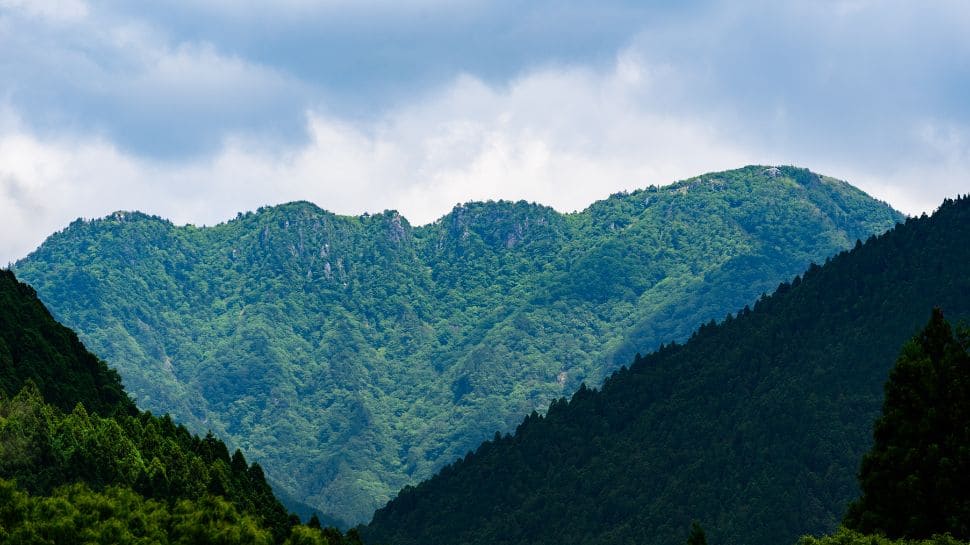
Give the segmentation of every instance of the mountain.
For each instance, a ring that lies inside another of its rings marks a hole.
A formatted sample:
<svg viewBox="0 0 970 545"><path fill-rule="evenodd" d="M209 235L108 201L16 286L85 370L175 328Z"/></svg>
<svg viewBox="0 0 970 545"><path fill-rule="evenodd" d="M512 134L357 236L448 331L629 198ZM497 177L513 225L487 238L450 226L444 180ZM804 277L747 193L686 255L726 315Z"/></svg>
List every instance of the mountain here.
<svg viewBox="0 0 970 545"><path fill-rule="evenodd" d="M213 227L176 226L158 217L122 212L94 221L77 220L16 265L16 273L33 285L58 318L75 329L94 351L115 364L140 407L172 414L198 432L210 429L267 466L270 478L295 499L351 523L365 520L401 487L427 477L498 430L510 430L522 416L585 383L596 384L636 353L688 335L695 326L744 305L804 268L902 220L900 214L845 183L797 168L752 166L614 196L570 215L524 201L463 204L433 224L414 228L396 212L351 217L334 215L304 201L266 208Z"/></svg>
<svg viewBox="0 0 970 545"><path fill-rule="evenodd" d="M801 534L833 531L858 489L855 482L859 461L871 444L870 426L881 408L882 388L900 346L920 329L931 309L940 306L954 322L970 318L970 197L945 202L932 217L915 218L808 271L722 322L702 325L685 344L669 344L613 374L599 390L581 387L571 400L553 401L544 417L533 412L511 435L498 436L417 486L404 488L361 532L367 542L405 545L421 543L454 544L634 543L667 545L683 541L693 519L701 522L711 543L747 543L758 545L793 542Z"/></svg>
<svg viewBox="0 0 970 545"><path fill-rule="evenodd" d="M36 293L7 270L0 270L0 544L41 543L221 543L228 544L321 543L327 537L333 545L356 542L338 533L298 525L275 498L258 464L248 464L238 449L231 457L225 444L211 435L196 437L167 417L160 418L138 411L122 387L117 373L83 347L74 333L56 322L36 297Z"/></svg>

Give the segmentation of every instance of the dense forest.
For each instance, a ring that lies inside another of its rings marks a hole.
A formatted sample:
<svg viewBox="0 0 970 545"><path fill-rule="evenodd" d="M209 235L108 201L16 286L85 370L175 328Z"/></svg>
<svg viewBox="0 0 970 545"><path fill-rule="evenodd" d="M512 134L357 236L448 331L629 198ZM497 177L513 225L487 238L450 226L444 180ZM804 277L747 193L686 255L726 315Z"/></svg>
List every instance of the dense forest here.
<svg viewBox="0 0 970 545"><path fill-rule="evenodd" d="M617 371L598 390L582 386L571 398L554 401L544 416L534 412L510 435L498 435L416 487L406 487L361 530L366 540L379 543L494 544L665 544L682 542L692 519L702 524L711 543L789 544L805 533L828 533L837 527L850 500L858 496L856 476L860 460L871 444L869 431L883 400L883 386L900 347L919 330L935 306L959 323L970 315L970 198L947 200L933 216L916 218L808 270L722 322L705 324L684 344L669 344ZM817 543L872 543L846 529ZM881 456L876 449L863 465L863 492L867 491L867 469ZM916 486L890 491L894 494L930 493L934 488ZM876 447L887 438L890 420L876 427ZM936 419L940 429L966 433L967 428L949 428L945 418ZM869 532L867 517L849 526ZM941 455L928 446L925 451L937 462Z"/></svg>
<svg viewBox="0 0 970 545"><path fill-rule="evenodd" d="M859 476L863 496L851 504L846 519L847 526L858 531L881 534L894 538L926 538L946 533L960 540L970 541L970 328L962 327L955 333L937 308L925 329L905 346L887 380L882 414L875 424L873 448L863 459Z"/></svg>
<svg viewBox="0 0 970 545"><path fill-rule="evenodd" d="M21 544L125 543L336 544L357 542L353 533L346 537L334 530L321 530L318 524L304 526L277 501L258 464L249 464L238 449L231 456L225 444L210 434L200 438L166 416L160 418L137 410L123 389L118 375L85 349L73 332L54 321L30 287L17 281L12 272L0 269L0 543Z"/></svg>
<svg viewBox="0 0 970 545"><path fill-rule="evenodd" d="M86 350L74 332L55 323L30 286L18 282L11 271L0 270L0 375L0 390L9 395L17 392L29 381L39 388L46 401L63 411L71 411L78 402L105 416L135 414L136 408L124 390L117 372Z"/></svg>
<svg viewBox="0 0 970 545"><path fill-rule="evenodd" d="M872 448L863 459L859 476L862 495L851 504L842 527L835 534L819 538L808 536L802 538L798 545L867 545L916 544L953 545L970 541L970 395L970 328L962 326L955 333L939 308L934 310L927 326L904 346L886 383L882 413L875 423Z"/></svg>
<svg viewBox="0 0 970 545"><path fill-rule="evenodd" d="M88 347L115 364L140 407L172 415L198 433L210 429L267 466L267 477L288 496L352 522L365 520L405 484L417 482L500 430L511 430L522 417L586 383L596 385L640 351L652 351L662 342L685 339L698 324L726 315L807 267L901 221L898 213L847 184L803 169L752 166L613 196L571 215L529 203L492 202L463 204L433 224L414 228L396 212L356 217L336 216L307 203L293 203L245 214L216 227L175 226L160 218L120 212L99 220L74 222L16 265L16 273L34 286L59 319L78 331Z"/></svg>

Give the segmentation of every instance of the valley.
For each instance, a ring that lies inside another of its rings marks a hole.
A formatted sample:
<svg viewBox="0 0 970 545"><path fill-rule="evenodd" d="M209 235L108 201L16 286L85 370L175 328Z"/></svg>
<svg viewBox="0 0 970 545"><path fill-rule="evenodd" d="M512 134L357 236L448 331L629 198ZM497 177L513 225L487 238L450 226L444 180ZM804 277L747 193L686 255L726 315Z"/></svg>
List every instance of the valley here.
<svg viewBox="0 0 970 545"><path fill-rule="evenodd" d="M613 196L572 215L524 202L467 203L430 225L415 227L394 211L358 217L336 216L305 202L268 207L213 227L179 226L138 212L119 212L99 220L73 222L13 268L95 352L115 365L140 407L171 415L200 434L211 430L267 467L267 476L287 495L351 524L364 521L402 487L428 477L496 432L510 431L524 416L585 384L597 387L612 371L665 342L685 339L699 323L722 318L815 263L895 224L903 216L844 182L796 168L752 166Z"/></svg>

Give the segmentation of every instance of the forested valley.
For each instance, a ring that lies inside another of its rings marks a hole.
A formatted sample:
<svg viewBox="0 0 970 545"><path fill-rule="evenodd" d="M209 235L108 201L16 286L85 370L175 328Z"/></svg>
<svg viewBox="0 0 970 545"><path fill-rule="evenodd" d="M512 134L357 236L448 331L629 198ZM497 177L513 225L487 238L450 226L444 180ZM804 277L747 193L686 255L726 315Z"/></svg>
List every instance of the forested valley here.
<svg viewBox="0 0 970 545"><path fill-rule="evenodd" d="M177 226L160 218L128 212L71 224L13 267L18 276L32 285L57 318L76 330L90 348L117 368L140 407L171 416L198 434L212 433L264 463L267 476L293 509L298 501L350 523L364 522L404 485L417 483L499 431L511 431L523 416L577 390L581 383L596 387L614 370L665 342L685 340L698 325L738 309L808 267L904 219L898 212L844 182L795 167L751 166L616 195L568 215L537 204L502 202L466 203L432 224L414 227L396 212L352 217L335 215L303 202L265 208L213 227Z"/></svg>
<svg viewBox="0 0 970 545"><path fill-rule="evenodd" d="M946 201L932 217L912 218L885 234L874 237L778 286L775 292L719 322L704 325L684 344L671 343L614 373L599 389L582 386L571 398L554 401L544 416L534 412L511 434L499 434L420 485L403 489L362 531L368 541L401 545L424 543L488 543L667 544L681 542L694 519L704 527L711 543L792 544L803 534L821 534L835 529L858 492L856 477L860 461L871 445L871 427L883 400L883 385L902 345L920 330L935 306L957 323L970 317L970 197ZM950 441L956 457L913 450L914 463L937 464L955 479L945 488L886 489L887 501L910 496L910 503L952 496L965 479L969 444L965 417ZM868 478L888 488L905 481L909 466L892 473L873 473ZM967 505L963 494L959 508L940 511L956 536ZM865 515L853 514L858 529L872 530ZM877 425L877 444L891 426ZM962 382L946 395L960 396ZM921 428L900 431L919 436ZM902 514L880 513L881 520ZM910 536L885 530L890 537Z"/></svg>
<svg viewBox="0 0 970 545"><path fill-rule="evenodd" d="M365 525L343 532L295 498L286 498L304 514L305 523L279 501L262 466L224 443L217 432L198 435L167 414L159 417L138 408L122 386L120 374L87 350L74 332L56 322L32 289L8 271L0 271L0 543L223 543L344 545L611 543L714 545L729 543L821 545L958 545L970 538L970 296L970 197L947 200L933 215L913 218L814 265L722 320L709 320L685 340L636 354L598 386L581 383L573 395L556 399L543 411L534 410L510 433L499 432L422 483L405 487Z"/></svg>

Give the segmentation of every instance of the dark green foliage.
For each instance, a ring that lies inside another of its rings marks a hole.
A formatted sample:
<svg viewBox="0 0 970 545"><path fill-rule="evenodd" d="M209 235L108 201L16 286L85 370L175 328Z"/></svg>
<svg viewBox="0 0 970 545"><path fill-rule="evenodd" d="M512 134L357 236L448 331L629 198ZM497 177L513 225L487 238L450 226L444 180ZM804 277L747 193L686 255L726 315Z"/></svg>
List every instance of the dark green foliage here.
<svg viewBox="0 0 970 545"><path fill-rule="evenodd" d="M803 537L798 541L798 545L966 545L967 542L959 540L947 535L934 536L928 539L892 539L877 535L869 535L841 528L834 534L819 538L808 536Z"/></svg>
<svg viewBox="0 0 970 545"><path fill-rule="evenodd" d="M238 449L231 458L225 445L210 433L201 439L167 417L158 418L135 409L114 373L84 349L73 333L54 321L27 286L19 283L8 270L0 272L0 321L4 349L14 357L0 361L4 390L21 389L11 398L0 392L0 543L284 543L345 543L340 532L299 527L274 496L258 464L249 465ZM92 402L101 411L88 413L83 403ZM44 392L58 400L56 405L45 403Z"/></svg>
<svg viewBox="0 0 970 545"><path fill-rule="evenodd" d="M10 271L0 269L0 391L8 396L17 393L28 380L38 386L47 400L63 410L71 410L78 401L101 415L132 414L135 408L123 390L118 373L85 349L74 332L54 321L31 287L19 282Z"/></svg>
<svg viewBox="0 0 970 545"><path fill-rule="evenodd" d="M350 526L346 522L321 513L316 509L289 496L282 487L275 486L271 480L267 480L273 487L276 496L286 509L297 516L300 520L305 521L309 524L315 517L321 527L330 527L345 530Z"/></svg>
<svg viewBox="0 0 970 545"><path fill-rule="evenodd" d="M581 382L596 384L639 351L652 350L662 341L686 338L695 326L740 307L808 266L898 222L901 215L843 182L791 167L772 170L754 166L609 197L580 213L564 214L534 204L497 202L463 204L430 226L414 227L394 212L358 217L335 216L305 202L266 208L211 228L177 227L166 221L136 213L118 213L98 221L77 221L15 266L60 318L79 331L87 344L117 366L140 406L160 413L169 412L198 432L208 429L267 464L270 478L297 501L353 523L366 519L400 487L427 477L498 430L511 430L521 416L575 390Z"/></svg>
<svg viewBox="0 0 970 545"><path fill-rule="evenodd" d="M925 329L904 347L886 383L883 411L874 428L874 445L863 459L860 474L862 497L851 505L846 520L846 526L864 533L878 533L894 538L927 538L936 534L948 533L960 540L970 540L970 331L964 329L956 336L938 308Z"/></svg>
<svg viewBox="0 0 970 545"><path fill-rule="evenodd" d="M801 534L834 531L849 500L857 496L855 477L858 461L869 448L868 431L880 408L882 389L898 347L920 329L923 317L932 307L944 307L952 319L970 318L970 198L946 201L932 217L915 218L808 271L722 323L702 326L685 345L668 345L612 375L599 391L582 387L570 400L553 402L545 416L531 414L511 436L496 437L418 486L405 488L362 529L365 539L398 545L424 544L679 543L693 516L706 521L711 542L762 545L793 542Z"/></svg>
<svg viewBox="0 0 970 545"><path fill-rule="evenodd" d="M706 534L700 524L695 521L691 526L690 532L685 545L707 545Z"/></svg>

